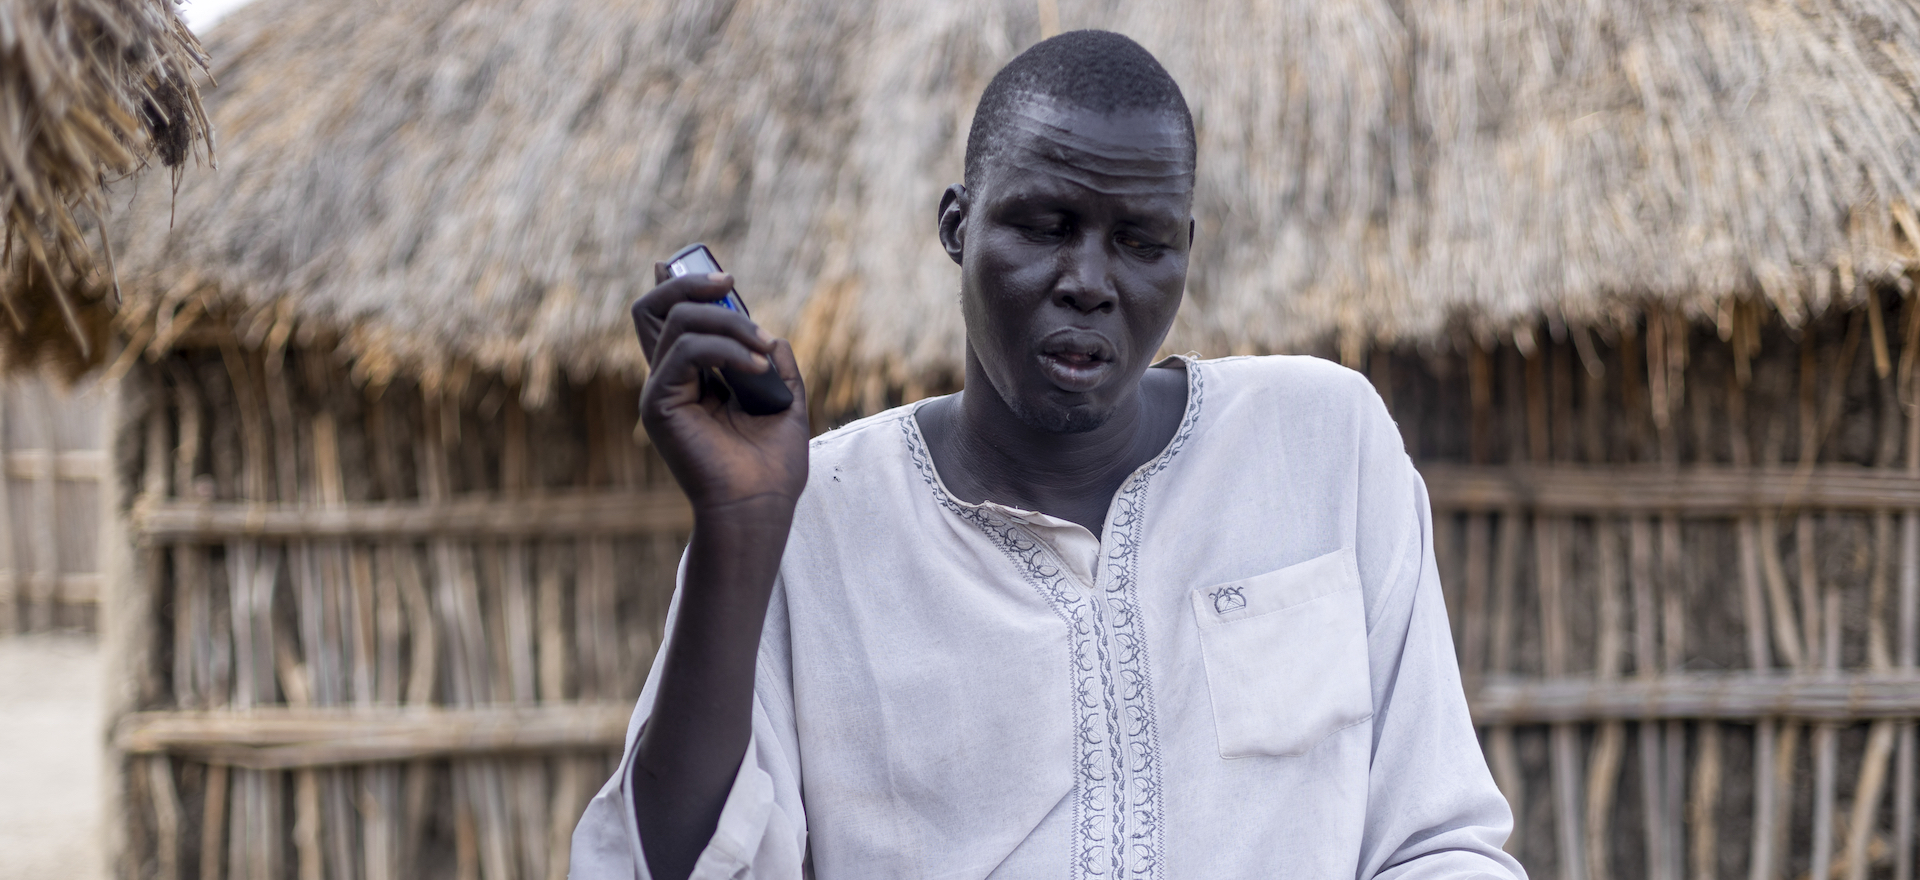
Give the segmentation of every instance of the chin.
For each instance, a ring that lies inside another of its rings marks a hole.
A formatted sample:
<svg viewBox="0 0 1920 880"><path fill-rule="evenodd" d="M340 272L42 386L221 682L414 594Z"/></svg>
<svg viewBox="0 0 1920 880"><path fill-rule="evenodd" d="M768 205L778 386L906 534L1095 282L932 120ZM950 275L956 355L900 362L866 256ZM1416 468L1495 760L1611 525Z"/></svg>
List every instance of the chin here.
<svg viewBox="0 0 1920 880"><path fill-rule="evenodd" d="M1084 407L1058 407L1043 403L1036 407L1022 401L1010 407L1017 418L1030 427L1050 433L1067 434L1086 433L1102 427L1112 416L1111 409L1095 409Z"/></svg>

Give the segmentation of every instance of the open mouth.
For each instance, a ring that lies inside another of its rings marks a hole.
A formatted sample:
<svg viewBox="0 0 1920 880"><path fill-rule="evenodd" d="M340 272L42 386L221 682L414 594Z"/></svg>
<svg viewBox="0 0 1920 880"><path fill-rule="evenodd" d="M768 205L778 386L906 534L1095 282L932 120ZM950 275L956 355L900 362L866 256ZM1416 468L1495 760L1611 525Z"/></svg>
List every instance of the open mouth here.
<svg viewBox="0 0 1920 880"><path fill-rule="evenodd" d="M1103 359L1093 352L1065 350L1059 351L1047 352L1046 355L1069 365L1084 365L1103 362Z"/></svg>
<svg viewBox="0 0 1920 880"><path fill-rule="evenodd" d="M1103 337L1080 331L1061 331L1043 340L1040 353L1043 368L1052 382L1061 389L1072 392L1086 392L1100 384L1113 360L1113 350Z"/></svg>

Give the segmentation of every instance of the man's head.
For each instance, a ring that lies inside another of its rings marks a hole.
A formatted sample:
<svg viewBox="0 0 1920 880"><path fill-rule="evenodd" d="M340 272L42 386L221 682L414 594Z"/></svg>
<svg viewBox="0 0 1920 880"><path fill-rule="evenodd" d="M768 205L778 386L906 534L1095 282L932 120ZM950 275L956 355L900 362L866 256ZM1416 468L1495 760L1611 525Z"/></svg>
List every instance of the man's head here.
<svg viewBox="0 0 1920 880"><path fill-rule="evenodd" d="M964 160L964 183L970 190L979 186L982 168L1002 150L1021 104L1037 96L1098 114L1163 112L1178 122L1190 160L1195 150L1195 133L1191 115L1178 84L1146 49L1124 35L1106 31L1080 30L1061 34L1032 46L999 70L980 97L970 128Z"/></svg>
<svg viewBox="0 0 1920 880"><path fill-rule="evenodd" d="M941 200L940 235L949 254L962 268L962 304L967 326L969 389L984 381L1022 423L1054 433L1092 431L1136 399L1141 378L1170 326L1181 299L1192 235L1191 210L1195 151L1192 119L1177 84L1148 52L1122 35L1077 30L1035 45L997 74L983 95L969 136L964 186L951 186Z"/></svg>

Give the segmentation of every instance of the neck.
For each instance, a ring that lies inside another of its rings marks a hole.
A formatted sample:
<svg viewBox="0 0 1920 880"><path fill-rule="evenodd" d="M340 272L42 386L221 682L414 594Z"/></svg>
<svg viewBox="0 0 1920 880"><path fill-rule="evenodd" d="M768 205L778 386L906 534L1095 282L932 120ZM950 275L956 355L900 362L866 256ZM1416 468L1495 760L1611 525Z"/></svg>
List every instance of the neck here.
<svg viewBox="0 0 1920 880"><path fill-rule="evenodd" d="M1011 411L970 356L967 365L967 389L956 400L921 421L948 490L967 502L989 501L1043 512L1083 525L1098 534L1112 496L1131 473L1159 452L1177 424L1167 425L1167 405L1155 406L1143 378L1105 423L1093 430L1079 433L1052 432L1030 425Z"/></svg>

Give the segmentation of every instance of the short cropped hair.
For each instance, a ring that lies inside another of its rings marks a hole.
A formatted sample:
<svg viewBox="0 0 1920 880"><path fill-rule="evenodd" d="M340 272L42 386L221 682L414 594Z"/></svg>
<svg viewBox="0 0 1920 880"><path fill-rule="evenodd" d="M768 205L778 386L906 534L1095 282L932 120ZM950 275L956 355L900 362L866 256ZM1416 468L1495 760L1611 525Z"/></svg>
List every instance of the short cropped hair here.
<svg viewBox="0 0 1920 880"><path fill-rule="evenodd" d="M1022 99L1038 96L1052 98L1072 106L1104 114L1125 111L1163 111L1174 115L1181 124L1190 155L1196 155L1193 119L1180 88L1163 66L1142 46L1122 34L1097 30L1079 30L1063 33L1033 45L1002 68L988 84L975 110L965 154L964 181L971 188L978 180L985 162L999 150L1007 136L1009 118Z"/></svg>

